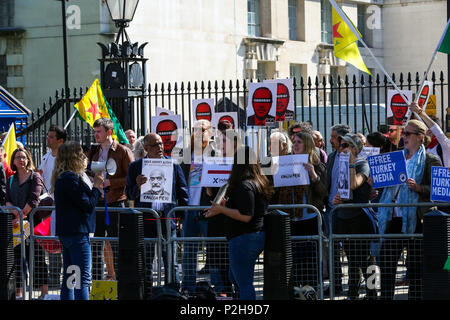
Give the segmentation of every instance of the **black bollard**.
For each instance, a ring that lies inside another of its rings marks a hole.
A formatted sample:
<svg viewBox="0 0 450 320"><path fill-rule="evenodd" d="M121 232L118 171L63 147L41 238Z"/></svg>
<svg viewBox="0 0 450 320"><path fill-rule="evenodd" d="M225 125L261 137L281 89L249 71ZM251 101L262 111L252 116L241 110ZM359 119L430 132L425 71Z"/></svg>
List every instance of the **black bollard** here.
<svg viewBox="0 0 450 320"><path fill-rule="evenodd" d="M16 290L14 262L14 255L13 240L12 225L13 215L2 208L0 208L0 300L15 300Z"/></svg>

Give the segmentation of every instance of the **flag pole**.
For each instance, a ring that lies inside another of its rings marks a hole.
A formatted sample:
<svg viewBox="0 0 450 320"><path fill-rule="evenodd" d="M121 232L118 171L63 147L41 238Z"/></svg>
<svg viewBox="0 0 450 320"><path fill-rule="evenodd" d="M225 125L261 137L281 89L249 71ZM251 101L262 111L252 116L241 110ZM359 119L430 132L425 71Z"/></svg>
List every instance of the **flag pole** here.
<svg viewBox="0 0 450 320"><path fill-rule="evenodd" d="M64 126L64 129L66 129L74 117L76 113L78 110L75 110L72 114L71 116Z"/></svg>

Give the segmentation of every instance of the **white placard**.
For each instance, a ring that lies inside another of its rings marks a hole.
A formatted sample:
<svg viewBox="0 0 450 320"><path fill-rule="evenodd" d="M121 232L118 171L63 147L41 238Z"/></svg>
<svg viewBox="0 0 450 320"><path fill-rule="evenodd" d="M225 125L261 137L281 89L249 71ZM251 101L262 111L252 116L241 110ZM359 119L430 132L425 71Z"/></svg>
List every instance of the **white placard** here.
<svg viewBox="0 0 450 320"><path fill-rule="evenodd" d="M274 181L274 186L277 187L287 186L306 185L310 185L309 175L303 164L308 162L308 154L297 154L295 155L288 155L284 156L274 157L272 162L276 169L273 177Z"/></svg>
<svg viewBox="0 0 450 320"><path fill-rule="evenodd" d="M248 102L246 110L247 124L249 126L270 126L275 124L276 108L277 87L277 83L250 83L249 88L249 93Z"/></svg>
<svg viewBox="0 0 450 320"><path fill-rule="evenodd" d="M232 168L233 164L233 158L205 158L203 164L201 180L201 187L220 187L226 184L231 173Z"/></svg>
<svg viewBox="0 0 450 320"><path fill-rule="evenodd" d="M160 116L175 115L175 113L173 111L159 107L156 107L156 116Z"/></svg>
<svg viewBox="0 0 450 320"><path fill-rule="evenodd" d="M212 126L217 129L219 122L223 120L227 120L228 121L232 124L232 128L235 129L238 127L238 119L237 112L217 112L219 113L214 113L212 117Z"/></svg>
<svg viewBox="0 0 450 320"><path fill-rule="evenodd" d="M173 169L173 164L172 159L156 159L144 158L142 165L142 173L147 179L146 183L141 186L140 202L145 202L172 203L172 191Z"/></svg>
<svg viewBox="0 0 450 320"><path fill-rule="evenodd" d="M359 153L358 157L363 159L367 159L368 156L377 155L380 153L380 148L378 147L363 147L361 152Z"/></svg>
<svg viewBox="0 0 450 320"><path fill-rule="evenodd" d="M339 196L343 199L350 199L350 183L349 176L350 178L349 169L350 153L340 153L339 158L339 174L338 178L337 193L341 195Z"/></svg>
<svg viewBox="0 0 450 320"><path fill-rule="evenodd" d="M387 125L396 125L403 126L405 122L408 118L410 113L407 102L405 102L400 94L395 90L388 90L387 99L388 103L387 116ZM412 101L412 90L401 90L404 96L410 101Z"/></svg>
<svg viewBox="0 0 450 320"><path fill-rule="evenodd" d="M214 107L214 100L213 98L209 98L207 99L196 99L192 100L192 113L194 122L198 120L203 119L210 121L212 121L212 119L214 112L215 108Z"/></svg>
<svg viewBox="0 0 450 320"><path fill-rule="evenodd" d="M287 121L295 119L294 103L294 99L293 80L291 79L278 79L276 80L264 80L264 83L277 83L276 113L276 121Z"/></svg>
<svg viewBox="0 0 450 320"><path fill-rule="evenodd" d="M175 147L183 149L183 129L182 124L181 115L171 115L169 116L157 116L151 117L151 132L156 133L161 136L164 144L164 155L171 156L172 151Z"/></svg>

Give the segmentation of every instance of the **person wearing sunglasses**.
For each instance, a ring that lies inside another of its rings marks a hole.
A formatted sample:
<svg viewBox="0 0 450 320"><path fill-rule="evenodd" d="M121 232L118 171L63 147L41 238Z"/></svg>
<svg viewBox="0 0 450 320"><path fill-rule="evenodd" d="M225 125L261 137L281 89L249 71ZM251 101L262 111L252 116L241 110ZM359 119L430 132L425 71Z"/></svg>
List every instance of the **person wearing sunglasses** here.
<svg viewBox="0 0 450 320"><path fill-rule="evenodd" d="M333 205L338 205L344 203L368 203L372 188L368 182L370 174L370 169L367 160L357 157L363 147L363 143L357 134L347 134L338 138L340 152L350 154L349 161L349 175L350 199L343 199L338 191L333 200ZM343 240L342 245L348 261L349 286L348 295L348 300L356 300L359 295L360 277L359 268L368 278L369 274L365 274L370 261L366 259L370 254L370 240L356 239L358 240ZM371 234L375 233L373 217L371 212L360 208L342 208L337 210L332 218L336 220L336 234ZM366 288L367 298L374 298L376 294L375 290Z"/></svg>
<svg viewBox="0 0 450 320"><path fill-rule="evenodd" d="M387 203L410 204L430 201L431 166L441 166L441 162L438 157L426 151L424 146L429 138L426 134L426 125L418 120L409 120L406 125L402 134L405 148L403 152L406 160L407 179L403 185L384 188L379 203ZM381 280L381 299L393 299L394 294L397 263L402 252L406 247L408 260L407 267L409 282L408 300L414 300L421 299L422 291L422 259L420 246L417 240L400 241L383 239L381 246L380 262ZM400 233L410 234L423 232L423 215L430 208L410 206L412 207L378 207L379 234Z"/></svg>

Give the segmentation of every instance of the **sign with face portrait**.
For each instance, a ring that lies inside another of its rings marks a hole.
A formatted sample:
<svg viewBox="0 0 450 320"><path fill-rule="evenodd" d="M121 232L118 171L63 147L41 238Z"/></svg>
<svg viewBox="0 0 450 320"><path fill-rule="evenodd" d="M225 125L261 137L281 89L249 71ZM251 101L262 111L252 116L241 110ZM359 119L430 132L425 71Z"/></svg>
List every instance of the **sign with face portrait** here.
<svg viewBox="0 0 450 320"><path fill-rule="evenodd" d="M429 81L424 81L423 85L421 89L418 94L419 94L418 99L418 106L422 108L426 108L427 104L428 101L433 89L433 82Z"/></svg>
<svg viewBox="0 0 450 320"><path fill-rule="evenodd" d="M212 99L196 99L192 100L192 111L194 122L203 119L210 121L212 121L212 119L214 112L214 99L210 98Z"/></svg>
<svg viewBox="0 0 450 320"><path fill-rule="evenodd" d="M350 185L349 176L350 178L349 169L350 153L340 153L339 158L339 172L338 179L337 192L343 200L344 199L350 199Z"/></svg>
<svg viewBox="0 0 450 320"><path fill-rule="evenodd" d="M151 132L156 133L161 136L161 138L164 144L164 155L171 156L173 149L176 147L183 148L182 130L183 131L181 115L172 115L170 116L159 116L151 117Z"/></svg>
<svg viewBox="0 0 450 320"><path fill-rule="evenodd" d="M156 115L159 116L175 115L175 113L173 111L159 107L156 107Z"/></svg>
<svg viewBox="0 0 450 320"><path fill-rule="evenodd" d="M217 129L220 122L225 120L226 121L230 122L232 126L232 130L237 128L238 120L237 112L217 112L219 113L214 113L212 119L212 126Z"/></svg>
<svg viewBox="0 0 450 320"><path fill-rule="evenodd" d="M396 90L388 90L387 101L388 101L387 118L387 124L392 125L403 126L406 121L409 117L410 111L408 107L408 104ZM412 101L412 90L401 90L402 94L410 101Z"/></svg>
<svg viewBox="0 0 450 320"><path fill-rule="evenodd" d="M277 83L276 112L276 117L275 121L283 121L294 120L295 116L294 111L295 106L294 105L294 100L293 79L278 79L276 80L265 80L264 83Z"/></svg>
<svg viewBox="0 0 450 320"><path fill-rule="evenodd" d="M248 104L246 109L247 123L248 126L271 126L275 124L276 109L277 89L277 83L250 83L249 88L249 93Z"/></svg>
<svg viewBox="0 0 450 320"><path fill-rule="evenodd" d="M163 158L159 159L143 158L142 169L141 174L145 176L148 180L141 187L140 201L145 202L172 203L172 197L173 163L171 159L165 159Z"/></svg>

